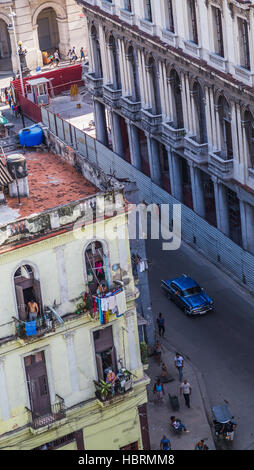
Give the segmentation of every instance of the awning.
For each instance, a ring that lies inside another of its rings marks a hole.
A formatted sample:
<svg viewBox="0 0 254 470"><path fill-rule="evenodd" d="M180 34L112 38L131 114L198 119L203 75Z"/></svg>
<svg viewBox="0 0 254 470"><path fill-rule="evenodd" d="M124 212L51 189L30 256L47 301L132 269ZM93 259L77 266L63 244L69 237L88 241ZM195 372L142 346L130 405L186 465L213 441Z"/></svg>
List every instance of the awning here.
<svg viewBox="0 0 254 470"><path fill-rule="evenodd" d="M13 181L13 179L10 174L6 166L0 158L0 186L4 186L7 185Z"/></svg>

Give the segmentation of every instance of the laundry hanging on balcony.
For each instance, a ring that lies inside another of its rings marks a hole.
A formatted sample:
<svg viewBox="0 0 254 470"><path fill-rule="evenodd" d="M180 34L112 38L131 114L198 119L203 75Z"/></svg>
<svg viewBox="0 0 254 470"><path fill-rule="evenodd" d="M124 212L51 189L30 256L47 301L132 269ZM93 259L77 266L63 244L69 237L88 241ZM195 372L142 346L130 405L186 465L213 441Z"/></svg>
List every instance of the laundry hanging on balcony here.
<svg viewBox="0 0 254 470"><path fill-rule="evenodd" d="M26 336L32 336L36 335L37 331L36 324L36 319L35 321L27 322L25 322L25 328Z"/></svg>
<svg viewBox="0 0 254 470"><path fill-rule="evenodd" d="M94 315L99 310L100 323L105 324L109 322L110 315L115 313L117 317L122 316L126 311L126 303L125 292L120 289L115 290L117 291L107 293L102 296L94 296Z"/></svg>

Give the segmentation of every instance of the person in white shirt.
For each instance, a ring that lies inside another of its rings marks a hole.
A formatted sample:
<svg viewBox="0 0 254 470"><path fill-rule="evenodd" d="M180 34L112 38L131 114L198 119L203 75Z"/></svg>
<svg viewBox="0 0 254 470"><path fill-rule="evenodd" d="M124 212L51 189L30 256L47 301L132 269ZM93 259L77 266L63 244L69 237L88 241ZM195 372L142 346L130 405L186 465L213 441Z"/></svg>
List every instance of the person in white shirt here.
<svg viewBox="0 0 254 470"><path fill-rule="evenodd" d="M176 355L174 359L175 365L175 366L178 370L179 374L179 380L182 381L183 375L183 369L184 361L182 356L178 353L176 353Z"/></svg>
<svg viewBox="0 0 254 470"><path fill-rule="evenodd" d="M183 394L185 401L187 407L190 408L190 397L192 390L192 389L188 381L185 379L180 386L180 395L182 395Z"/></svg>

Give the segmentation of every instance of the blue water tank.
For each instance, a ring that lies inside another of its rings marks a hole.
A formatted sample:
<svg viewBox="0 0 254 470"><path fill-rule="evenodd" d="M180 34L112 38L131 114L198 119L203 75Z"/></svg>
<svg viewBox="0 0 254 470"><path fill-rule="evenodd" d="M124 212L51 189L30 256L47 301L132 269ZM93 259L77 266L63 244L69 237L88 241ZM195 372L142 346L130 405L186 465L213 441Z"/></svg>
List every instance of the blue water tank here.
<svg viewBox="0 0 254 470"><path fill-rule="evenodd" d="M31 126L23 129L19 131L19 141L22 146L25 146L30 147L40 145L42 142L43 137L43 133L42 129L37 125L39 124L35 124Z"/></svg>

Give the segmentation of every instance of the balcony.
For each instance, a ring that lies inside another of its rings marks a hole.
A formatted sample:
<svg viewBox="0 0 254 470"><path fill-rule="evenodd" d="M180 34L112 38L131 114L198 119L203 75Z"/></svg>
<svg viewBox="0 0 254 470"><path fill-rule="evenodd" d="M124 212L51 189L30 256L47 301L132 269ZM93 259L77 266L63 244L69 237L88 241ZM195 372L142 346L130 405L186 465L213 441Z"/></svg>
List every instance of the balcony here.
<svg viewBox="0 0 254 470"><path fill-rule="evenodd" d="M108 85L104 85L103 88L103 98L105 103L111 107L118 108L120 105L120 101L122 94L122 90L120 89L114 89L112 84Z"/></svg>
<svg viewBox="0 0 254 470"><path fill-rule="evenodd" d="M212 66L224 72L227 72L228 70L228 63L226 59L222 57L215 53L209 52L208 55L209 58L208 63Z"/></svg>
<svg viewBox="0 0 254 470"><path fill-rule="evenodd" d="M53 309L51 310L45 310L43 314L39 316L33 321L24 321L20 320L15 317L12 317L15 322L16 332L17 337L28 341L32 339L40 337L55 330L56 324L59 323L64 323L60 316L59 317Z"/></svg>
<svg viewBox="0 0 254 470"><path fill-rule="evenodd" d="M235 66L234 69L235 73L235 77L248 85L252 87L254 86L254 73L249 70L248 69L241 66Z"/></svg>
<svg viewBox="0 0 254 470"><path fill-rule="evenodd" d="M208 143L205 143L201 144L196 141L196 136L190 136L184 138L184 142L185 146L184 153L186 157L190 159L196 163L201 164L199 165L206 164L208 161Z"/></svg>
<svg viewBox="0 0 254 470"><path fill-rule="evenodd" d="M141 102L135 102L131 100L131 97L122 97L120 102L121 110L122 114L127 118L133 121L135 121L140 120L140 118Z"/></svg>
<svg viewBox="0 0 254 470"><path fill-rule="evenodd" d="M140 29L147 33L151 35L154 35L156 29L156 25L148 20L140 18Z"/></svg>
<svg viewBox="0 0 254 470"><path fill-rule="evenodd" d="M101 0L101 6L102 10L103 10L108 13L112 15L116 14L115 13L115 4L113 2L106 0Z"/></svg>
<svg viewBox="0 0 254 470"><path fill-rule="evenodd" d="M93 95L98 97L103 95L103 78L96 78L94 73L89 73L88 71L84 71L82 77L84 80L88 91Z"/></svg>
<svg viewBox="0 0 254 470"><path fill-rule="evenodd" d="M116 378L114 384L108 383L102 380L94 381L95 389L95 395L102 406L113 403L119 399L123 398L125 394L133 389L133 384L132 373L125 369L120 369L118 373L116 374Z"/></svg>
<svg viewBox="0 0 254 470"><path fill-rule="evenodd" d="M163 123L162 128L162 140L165 145L169 145L175 149L179 149L184 147L184 138L186 133L184 128L175 128L173 122L169 122L167 123Z"/></svg>
<svg viewBox="0 0 254 470"><path fill-rule="evenodd" d="M125 22L132 26L135 24L135 17L134 13L129 11L125 9L120 9L119 12L119 18Z"/></svg>
<svg viewBox="0 0 254 470"><path fill-rule="evenodd" d="M202 58L201 49L201 47L197 45L197 44L192 41L186 40L187 41L183 41L184 45L184 52L193 56L193 57L200 58L198 59Z"/></svg>
<svg viewBox="0 0 254 470"><path fill-rule="evenodd" d="M162 40L166 42L168 44L174 47L177 47L178 43L177 44L178 39L177 35L174 33L166 29L162 29L161 32L161 36Z"/></svg>
<svg viewBox="0 0 254 470"><path fill-rule="evenodd" d="M216 151L218 152L213 152L209 153L208 158L208 168L212 174L216 176L225 181L232 179L233 175L234 159L226 159L226 156L220 151Z"/></svg>
<svg viewBox="0 0 254 470"><path fill-rule="evenodd" d="M161 114L157 115L156 115L152 113L152 109L142 109L141 112L141 116L142 126L144 130L152 134L157 134L161 132L162 116Z"/></svg>
<svg viewBox="0 0 254 470"><path fill-rule="evenodd" d="M29 426L32 432L37 431L46 426L47 427L56 423L66 418L66 408L65 404L64 399L57 395L56 394L57 401L55 404L51 405L51 409L48 413L44 415L40 415L40 414L32 411L26 407L26 410L28 414L29 420Z"/></svg>

